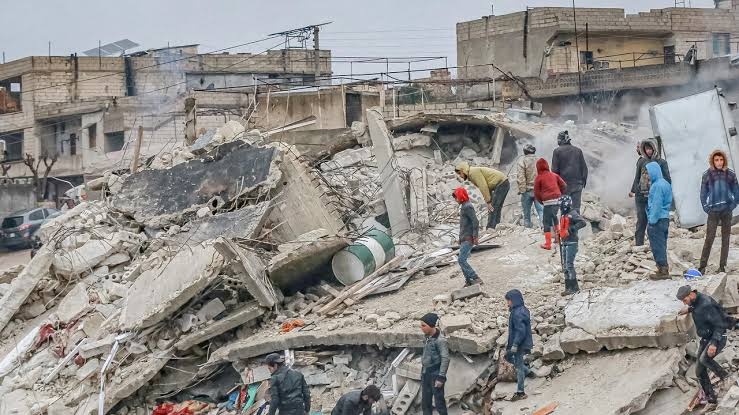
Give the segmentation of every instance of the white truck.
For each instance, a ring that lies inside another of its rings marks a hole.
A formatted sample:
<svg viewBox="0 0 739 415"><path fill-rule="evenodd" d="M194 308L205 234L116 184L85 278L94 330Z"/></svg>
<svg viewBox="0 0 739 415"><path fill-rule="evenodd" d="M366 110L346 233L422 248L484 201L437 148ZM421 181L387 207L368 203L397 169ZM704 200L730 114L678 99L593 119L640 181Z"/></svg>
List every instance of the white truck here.
<svg viewBox="0 0 739 415"><path fill-rule="evenodd" d="M708 167L708 159L711 152L717 148L726 152L728 157L728 166L735 171L739 162L739 146L736 127L732 118L731 111L736 109L736 104L727 101L719 87L714 89L658 104L650 107L650 116L653 132L661 146L663 154L668 162L672 179L673 195L679 226L689 228L705 224L707 219L699 199L702 174ZM733 214L739 214L739 207Z"/></svg>

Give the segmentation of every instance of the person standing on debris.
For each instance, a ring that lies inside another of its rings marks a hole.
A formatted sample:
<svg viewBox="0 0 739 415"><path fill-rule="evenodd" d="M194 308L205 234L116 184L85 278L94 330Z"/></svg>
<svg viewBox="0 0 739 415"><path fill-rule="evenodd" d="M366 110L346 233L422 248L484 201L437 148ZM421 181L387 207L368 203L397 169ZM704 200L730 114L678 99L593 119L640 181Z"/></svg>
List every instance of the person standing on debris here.
<svg viewBox="0 0 739 415"><path fill-rule="evenodd" d="M704 172L701 184L700 198L703 209L708 215L706 233L699 267L699 271L704 274L716 234L717 226L721 224L721 251L718 272L725 272L728 257L733 211L739 202L739 186L736 175L727 165L726 153L720 150L716 150L711 153L709 160L709 169Z"/></svg>
<svg viewBox="0 0 739 415"><path fill-rule="evenodd" d="M723 381L729 378L729 374L714 359L723 349L727 342L728 317L721 306L711 296L699 293L686 284L678 289L677 298L684 303L687 307L680 311L681 315L691 313L697 333L700 338L696 371L701 387L709 403L713 404L717 403L717 397L710 380L708 369Z"/></svg>
<svg viewBox="0 0 739 415"><path fill-rule="evenodd" d="M588 168L583 153L581 149L571 144L571 139L567 130L558 133L558 147L554 149L552 160L552 172L560 176L564 180L567 185L567 194L571 196L573 201L573 209L580 212L582 192L587 183L588 173Z"/></svg>
<svg viewBox="0 0 739 415"><path fill-rule="evenodd" d="M480 190L487 205L489 213L488 218L487 229L494 229L500 223L503 204L510 189L510 183L505 174L497 170L486 167L472 167L466 162L460 162L454 170L462 180L469 180Z"/></svg>
<svg viewBox="0 0 739 415"><path fill-rule="evenodd" d="M572 200L569 195L565 195L560 198L561 221L560 221L559 232L563 270L565 275L565 290L561 296L571 295L579 291L579 287L574 264L578 249L579 240L578 235L578 231L586 226L586 222L579 213L572 206Z"/></svg>
<svg viewBox="0 0 739 415"><path fill-rule="evenodd" d="M552 242L553 230L556 237L558 224L557 212L559 207L559 199L566 189L565 181L558 175L550 171L549 165L545 159L541 158L536 162L537 174L534 185L534 195L536 200L543 205L543 226L545 241L541 248L548 250L552 249Z"/></svg>
<svg viewBox="0 0 739 415"><path fill-rule="evenodd" d="M269 415L275 415L279 409L279 415L304 415L310 413L311 400L309 388L302 374L285 366L283 357L276 353L272 353L265 358L265 362L271 374L269 393L270 397L270 404Z"/></svg>
<svg viewBox="0 0 739 415"><path fill-rule="evenodd" d="M447 341L437 326L439 319L438 315L434 313L428 313L421 318L421 329L425 337L422 359L422 411L423 415L432 415L433 408L435 407L439 415L447 415L447 408L445 398L444 388L446 381L446 376L450 360Z"/></svg>
<svg viewBox="0 0 739 415"><path fill-rule="evenodd" d="M658 268L655 274L649 275L653 279L669 279L669 270L667 258L667 244L669 228L669 215L672 203L672 191L671 184L663 178L661 168L658 163L653 161L646 164L646 168L651 181L648 199L647 214L648 225L647 229L648 237L655 262Z"/></svg>
<svg viewBox="0 0 739 415"><path fill-rule="evenodd" d="M454 190L453 196L460 206L460 225L459 240L460 246L458 256L458 262L465 279L465 286L482 282L476 272L468 262L473 246L479 243L478 235L479 229L479 224L474 207L469 200L469 195L464 187L460 187Z"/></svg>
<svg viewBox="0 0 739 415"><path fill-rule="evenodd" d="M349 392L345 394L338 400L336 405L332 410L331 415L371 415L373 404L380 401L383 397L379 388L374 385L369 385L363 390L358 390Z"/></svg>
<svg viewBox="0 0 739 415"><path fill-rule="evenodd" d="M644 140L638 145L637 152L640 156L636 164L636 171L629 196L635 199L635 203L637 218L635 237L635 246L644 246L646 228L648 223L647 218L647 204L651 181L648 173L646 169L646 164L653 161L658 163L662 172L663 178L669 183L671 183L671 178L667 161L661 158L655 141L651 140Z"/></svg>
<svg viewBox="0 0 739 415"><path fill-rule="evenodd" d="M524 156L519 158L517 164L517 178L518 192L521 198L521 202L523 214L524 226L528 228L532 228L531 213L531 208L533 203L539 219L540 226L543 226L543 206L534 198L534 185L537 174L535 153L537 148L530 144L526 144L523 148L523 152Z"/></svg>
<svg viewBox="0 0 739 415"><path fill-rule="evenodd" d="M516 370L517 380L517 390L511 401L524 400L527 396L524 391L524 381L531 371L526 364L524 360L524 356L532 351L533 346L533 342L531 330L530 313L524 303L522 294L518 289L514 289L507 292L505 296L510 312L508 330L508 337L505 357L507 361L513 364Z"/></svg>

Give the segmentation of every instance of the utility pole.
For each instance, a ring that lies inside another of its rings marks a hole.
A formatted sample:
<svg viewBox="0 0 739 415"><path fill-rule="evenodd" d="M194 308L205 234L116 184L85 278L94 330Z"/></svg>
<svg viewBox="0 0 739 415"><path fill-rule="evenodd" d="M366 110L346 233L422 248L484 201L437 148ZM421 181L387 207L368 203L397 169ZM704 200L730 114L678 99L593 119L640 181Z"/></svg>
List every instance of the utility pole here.
<svg viewBox="0 0 739 415"><path fill-rule="evenodd" d="M320 28L317 24L313 29L314 44L315 64L315 81L317 86L320 86L320 78L321 74L320 65L320 53L319 36Z"/></svg>

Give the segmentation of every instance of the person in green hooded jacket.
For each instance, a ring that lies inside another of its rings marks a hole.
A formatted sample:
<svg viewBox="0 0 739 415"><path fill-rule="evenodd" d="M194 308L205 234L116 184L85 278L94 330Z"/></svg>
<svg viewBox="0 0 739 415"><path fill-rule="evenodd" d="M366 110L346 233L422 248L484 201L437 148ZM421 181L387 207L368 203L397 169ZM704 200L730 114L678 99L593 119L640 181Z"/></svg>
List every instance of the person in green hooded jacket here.
<svg viewBox="0 0 739 415"><path fill-rule="evenodd" d="M494 229L500 223L503 205L510 189L510 183L506 175L502 172L491 168L478 166L473 168L466 162L461 162L456 166L455 171L459 177L464 180L468 180L480 190L487 205L489 213L488 218L487 229Z"/></svg>

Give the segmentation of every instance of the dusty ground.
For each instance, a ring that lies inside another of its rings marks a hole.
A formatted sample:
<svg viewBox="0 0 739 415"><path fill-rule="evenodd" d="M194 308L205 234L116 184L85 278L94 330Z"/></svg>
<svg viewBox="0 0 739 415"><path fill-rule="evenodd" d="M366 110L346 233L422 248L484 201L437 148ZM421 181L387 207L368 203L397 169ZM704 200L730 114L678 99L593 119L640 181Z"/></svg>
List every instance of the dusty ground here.
<svg viewBox="0 0 739 415"><path fill-rule="evenodd" d="M30 260L30 250L17 250L9 251L4 249L0 251L0 270L21 264L26 265Z"/></svg>

